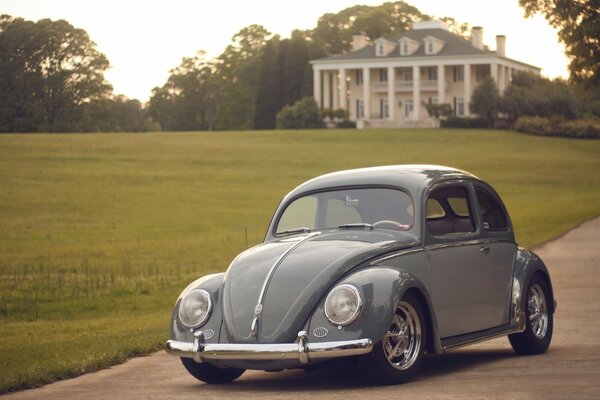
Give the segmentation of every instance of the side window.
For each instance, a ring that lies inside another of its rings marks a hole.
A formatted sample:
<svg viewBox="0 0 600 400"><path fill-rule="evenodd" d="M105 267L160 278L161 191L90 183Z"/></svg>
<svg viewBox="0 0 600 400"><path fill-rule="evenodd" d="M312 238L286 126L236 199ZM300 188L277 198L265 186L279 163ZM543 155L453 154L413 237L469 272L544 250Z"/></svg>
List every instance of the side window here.
<svg viewBox="0 0 600 400"><path fill-rule="evenodd" d="M486 230L491 231L508 230L508 220L501 206L493 196L482 189L476 187L476 195L480 210L483 223L483 228Z"/></svg>
<svg viewBox="0 0 600 400"><path fill-rule="evenodd" d="M442 218L446 216L444 210L440 204L439 201L433 198L428 198L426 204L426 216L427 220L431 219L435 219Z"/></svg>
<svg viewBox="0 0 600 400"><path fill-rule="evenodd" d="M432 191L429 196L426 203L427 212L426 221L426 226L429 234L435 236L441 236L449 234L469 233L474 232L474 227L468 193L467 189L461 186L445 186Z"/></svg>

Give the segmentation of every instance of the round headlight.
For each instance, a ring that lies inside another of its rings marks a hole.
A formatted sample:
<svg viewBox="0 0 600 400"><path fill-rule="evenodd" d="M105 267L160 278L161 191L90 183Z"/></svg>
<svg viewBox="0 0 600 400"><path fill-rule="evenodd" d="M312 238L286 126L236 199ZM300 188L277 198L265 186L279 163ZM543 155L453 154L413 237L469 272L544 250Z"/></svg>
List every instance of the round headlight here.
<svg viewBox="0 0 600 400"><path fill-rule="evenodd" d="M346 326L356 319L362 307L362 301L358 289L351 285L347 284L343 284L334 288L328 295L325 301L325 312L326 316L331 323L338 326Z"/></svg>
<svg viewBox="0 0 600 400"><path fill-rule="evenodd" d="M194 328L199 327L206 322L210 314L212 307L212 303L210 295L208 292L202 289L194 289L182 298L179 307L179 318L182 324L188 328Z"/></svg>

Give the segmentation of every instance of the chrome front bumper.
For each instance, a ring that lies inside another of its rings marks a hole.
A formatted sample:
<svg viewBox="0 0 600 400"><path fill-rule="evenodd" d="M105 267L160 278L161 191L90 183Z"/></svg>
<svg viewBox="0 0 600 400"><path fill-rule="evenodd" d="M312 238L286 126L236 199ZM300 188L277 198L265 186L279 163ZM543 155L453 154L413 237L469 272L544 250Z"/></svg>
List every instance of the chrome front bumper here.
<svg viewBox="0 0 600 400"><path fill-rule="evenodd" d="M193 358L197 362L225 360L243 360L248 361L261 360L266 361L289 360L297 360L302 364L307 364L313 360L352 356L369 353L374 345L370 339L362 339L345 341L314 343L308 343L306 331L299 332L295 343L267 344L205 344L204 333L196 330L193 343L170 340L165 344L167 353L181 357Z"/></svg>

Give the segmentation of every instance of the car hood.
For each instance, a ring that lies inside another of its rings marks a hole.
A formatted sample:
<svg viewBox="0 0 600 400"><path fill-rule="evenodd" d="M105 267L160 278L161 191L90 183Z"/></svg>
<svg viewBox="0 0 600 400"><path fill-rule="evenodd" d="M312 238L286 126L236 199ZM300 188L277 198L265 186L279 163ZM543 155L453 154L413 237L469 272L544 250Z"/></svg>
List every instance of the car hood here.
<svg viewBox="0 0 600 400"><path fill-rule="evenodd" d="M401 233L382 230L374 231L351 231L324 233L308 238L305 234L259 245L240 254L229 267L225 277L222 307L224 321L222 338L229 342L286 343L294 340L312 311L331 286L351 270L368 260L383 254L418 245L417 237L408 233ZM256 337L252 335L251 327L262 288L268 277L268 281L262 303L262 309L258 314L258 328Z"/></svg>

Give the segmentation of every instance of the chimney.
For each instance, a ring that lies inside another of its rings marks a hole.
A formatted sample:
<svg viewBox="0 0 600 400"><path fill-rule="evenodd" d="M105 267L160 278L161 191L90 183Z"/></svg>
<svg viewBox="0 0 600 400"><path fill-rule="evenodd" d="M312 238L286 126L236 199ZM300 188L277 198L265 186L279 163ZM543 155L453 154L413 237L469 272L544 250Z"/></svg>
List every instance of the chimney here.
<svg viewBox="0 0 600 400"><path fill-rule="evenodd" d="M483 28L478 26L474 26L476 27L473 27L471 32L472 38L472 45L477 48L483 50Z"/></svg>
<svg viewBox="0 0 600 400"><path fill-rule="evenodd" d="M506 36L502 35L496 35L496 52L498 56L506 57L505 56L506 40Z"/></svg>
<svg viewBox="0 0 600 400"><path fill-rule="evenodd" d="M364 33L359 33L361 34L353 35L352 38L352 51L356 51L361 49L367 46L369 41L369 40L368 36Z"/></svg>

